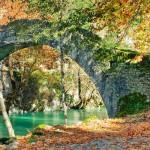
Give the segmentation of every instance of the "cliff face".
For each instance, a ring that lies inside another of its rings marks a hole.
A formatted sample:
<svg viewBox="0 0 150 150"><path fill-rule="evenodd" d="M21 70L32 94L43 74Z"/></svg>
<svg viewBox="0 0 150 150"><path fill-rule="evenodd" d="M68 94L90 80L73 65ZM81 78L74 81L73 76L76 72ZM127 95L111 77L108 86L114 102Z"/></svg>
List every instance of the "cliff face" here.
<svg viewBox="0 0 150 150"><path fill-rule="evenodd" d="M112 117L116 116L117 111L118 107L118 100L123 97L125 96L136 92L146 96L147 97L147 101L150 101L150 76L149 63L147 62L148 67L147 65L141 63L137 64L120 64L116 67L111 69L109 69L104 72L101 71L101 65L97 64L93 61L86 57L88 57L87 53L83 55L80 54L81 58L80 56L81 61L79 61L79 62L87 72L96 85L97 89L98 87L99 92L102 97L103 101L106 106L109 116ZM109 67L110 66L106 66L106 68ZM95 69L95 68L99 68L100 69Z"/></svg>

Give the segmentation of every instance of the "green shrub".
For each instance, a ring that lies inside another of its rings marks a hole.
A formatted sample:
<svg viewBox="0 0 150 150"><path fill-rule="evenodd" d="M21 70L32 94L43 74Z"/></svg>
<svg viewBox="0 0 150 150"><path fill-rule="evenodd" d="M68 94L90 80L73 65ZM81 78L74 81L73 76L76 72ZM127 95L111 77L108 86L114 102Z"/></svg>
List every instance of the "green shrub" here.
<svg viewBox="0 0 150 150"><path fill-rule="evenodd" d="M149 106L150 108L150 102L147 102L147 96L137 92L133 92L135 93L132 93L123 97L120 98L118 102L118 108L117 115L118 117L123 116L130 114L135 114L140 112L148 108Z"/></svg>

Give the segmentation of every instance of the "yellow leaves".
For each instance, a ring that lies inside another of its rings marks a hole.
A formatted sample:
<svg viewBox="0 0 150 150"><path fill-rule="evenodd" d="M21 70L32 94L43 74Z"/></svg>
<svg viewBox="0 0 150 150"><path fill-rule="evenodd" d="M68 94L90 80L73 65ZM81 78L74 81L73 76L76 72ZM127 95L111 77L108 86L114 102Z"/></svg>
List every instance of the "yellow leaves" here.
<svg viewBox="0 0 150 150"><path fill-rule="evenodd" d="M125 30L128 25L130 26L131 24L130 20L131 21L136 12L138 4L134 2L132 1L134 0L116 0L108 2L101 8L98 4L97 12L101 14L101 15L100 19L99 16L96 21L97 24L101 24L102 27L109 26L110 30L110 31L115 32L123 32L124 28Z"/></svg>
<svg viewBox="0 0 150 150"><path fill-rule="evenodd" d="M141 52L142 53L150 53L150 13L149 9L146 8L150 7L149 4L145 4L147 3L143 4L144 5L140 7L144 7L141 11L142 15L137 17L137 20L139 20L137 25L132 28L129 33L132 37L135 44L135 49Z"/></svg>
<svg viewBox="0 0 150 150"><path fill-rule="evenodd" d="M113 7L114 7L115 10L118 10L120 8L120 4L117 2L116 2Z"/></svg>
<svg viewBox="0 0 150 150"><path fill-rule="evenodd" d="M144 56L142 54L138 56L135 56L131 61L132 64L134 64L138 63L142 61Z"/></svg>
<svg viewBox="0 0 150 150"><path fill-rule="evenodd" d="M116 0L112 1L109 1L109 4L108 2L103 5L103 8L97 7L97 12L100 12L101 16L94 20L96 24L100 24L101 25L99 29L100 30L102 30L102 26L104 29L106 26L109 27L109 32L114 33L118 33L118 38L122 37L122 35L125 36L121 39L125 38L126 35L131 37L133 40L134 45L133 48L134 49L142 53L150 53L150 4L148 1L144 1L136 0L138 1L128 0ZM97 25L96 31L98 31L98 27Z"/></svg>
<svg viewBox="0 0 150 150"><path fill-rule="evenodd" d="M43 49L45 50L51 48L47 45L43 45L42 48Z"/></svg>

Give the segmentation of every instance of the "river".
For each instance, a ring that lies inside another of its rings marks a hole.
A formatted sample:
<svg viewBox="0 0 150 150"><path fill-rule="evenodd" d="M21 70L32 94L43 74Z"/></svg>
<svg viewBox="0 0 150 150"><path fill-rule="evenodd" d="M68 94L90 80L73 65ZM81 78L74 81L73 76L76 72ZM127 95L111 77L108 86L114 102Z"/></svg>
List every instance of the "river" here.
<svg viewBox="0 0 150 150"><path fill-rule="evenodd" d="M64 123L64 118L63 111L57 111L53 112L37 112L22 114L14 114L10 116L11 121L13 125L15 132L16 135L24 135L31 131L34 128L40 124L46 124L54 126L55 125L63 125ZM99 118L100 119L104 119L108 117L107 114L106 109L103 107L100 108L83 110L68 110L68 124L74 124L84 120L89 117L91 116L95 116ZM0 116L0 138L5 137L7 137L7 131L2 119L2 116Z"/></svg>

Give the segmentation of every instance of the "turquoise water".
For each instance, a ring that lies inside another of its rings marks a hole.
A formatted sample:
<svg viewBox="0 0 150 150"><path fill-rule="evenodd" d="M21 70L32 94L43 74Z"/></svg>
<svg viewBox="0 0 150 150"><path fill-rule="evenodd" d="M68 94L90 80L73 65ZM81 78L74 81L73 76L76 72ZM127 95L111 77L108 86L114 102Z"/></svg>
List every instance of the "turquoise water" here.
<svg viewBox="0 0 150 150"><path fill-rule="evenodd" d="M16 135L24 135L40 124L46 124L54 126L55 125L63 125L64 123L64 118L63 111L57 111L53 112L38 112L22 114L15 114L10 116L11 121ZM108 118L107 117L106 109L104 108L99 108L101 109L83 110L68 110L68 124L74 124L84 120L89 117L92 116L96 116L100 119ZM0 138L2 137L6 137L7 135L7 131L2 119L2 116L0 116Z"/></svg>

